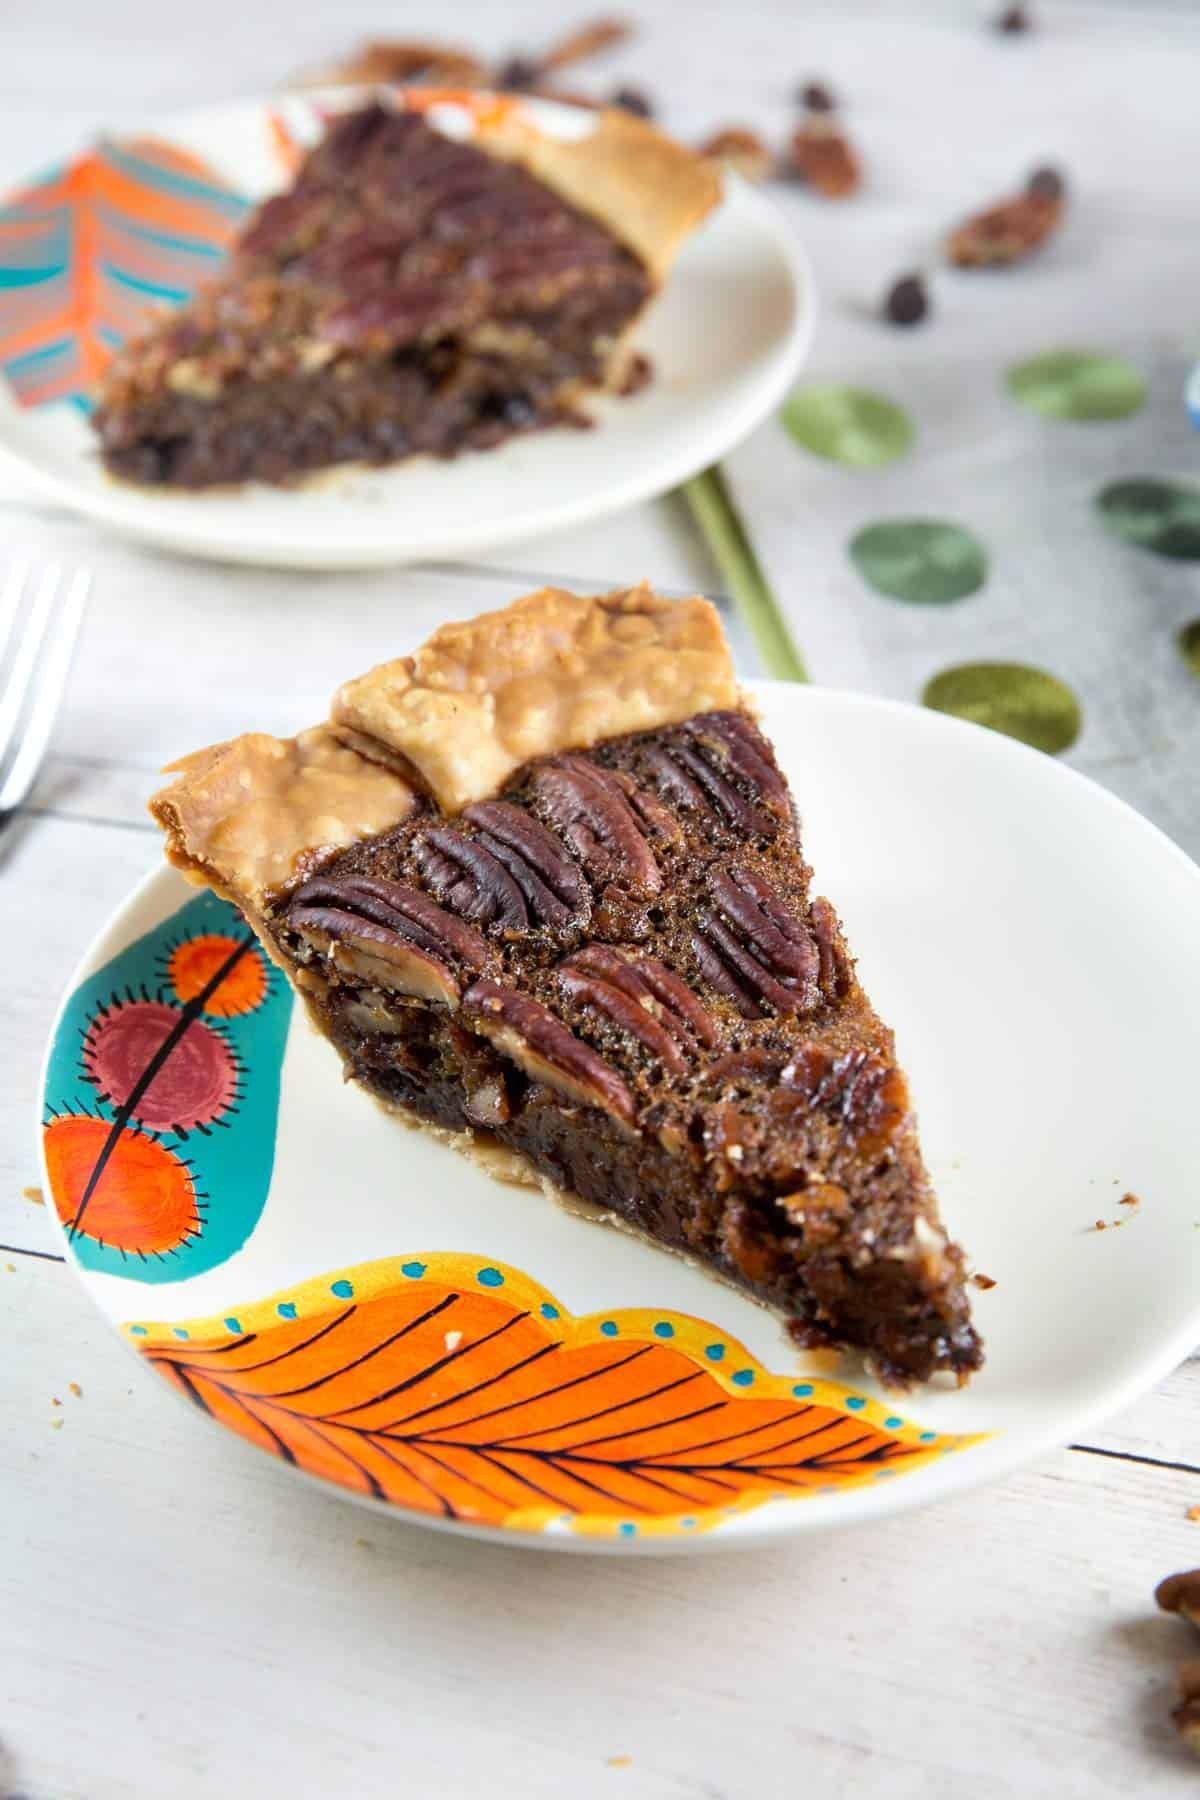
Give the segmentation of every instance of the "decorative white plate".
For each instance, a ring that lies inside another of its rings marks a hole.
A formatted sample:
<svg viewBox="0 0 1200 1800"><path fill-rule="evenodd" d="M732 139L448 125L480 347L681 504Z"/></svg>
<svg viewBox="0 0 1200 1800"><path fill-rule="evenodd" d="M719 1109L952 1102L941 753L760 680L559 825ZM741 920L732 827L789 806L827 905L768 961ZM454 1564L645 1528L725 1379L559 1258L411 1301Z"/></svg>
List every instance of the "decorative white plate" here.
<svg viewBox="0 0 1200 1800"><path fill-rule="evenodd" d="M1097 787L1035 751L934 713L841 693L763 683L755 691L799 803L818 884L840 908L868 990L896 1031L921 1111L923 1141L949 1228L996 1286L973 1294L988 1365L967 1389L886 1393L858 1370L795 1351L776 1318L677 1259L568 1213L536 1192L497 1185L465 1158L387 1115L342 1079L331 1048L314 1036L230 908L164 869L150 874L89 950L57 1022L44 1081L46 1174L71 1259L96 1303L148 1365L223 1425L360 1500L454 1529L559 1547L637 1550L754 1543L877 1517L978 1484L1076 1435L1159 1379L1200 1339L1200 1218L1193 1123L1200 1052L1200 871L1149 824Z"/></svg>
<svg viewBox="0 0 1200 1800"><path fill-rule="evenodd" d="M196 494L149 493L113 482L101 467L86 416L86 395L113 344L135 327L147 300L180 300L215 263L246 206L286 184L293 149L319 135L322 109L350 104L352 90L229 104L138 128L33 181L0 209L0 449L55 499L120 531L162 547L224 560L313 568L352 568L463 554L582 522L665 491L724 454L780 400L806 351L815 318L812 278L793 236L765 199L736 177L727 177L723 201L686 246L635 340L654 365L654 382L633 398L589 401L597 429L540 433L446 463L420 457L390 469L343 469L291 491L260 486ZM544 129L576 136L591 128L594 116L580 109L523 101ZM444 103L430 109L430 120L449 131L470 132L467 108Z"/></svg>

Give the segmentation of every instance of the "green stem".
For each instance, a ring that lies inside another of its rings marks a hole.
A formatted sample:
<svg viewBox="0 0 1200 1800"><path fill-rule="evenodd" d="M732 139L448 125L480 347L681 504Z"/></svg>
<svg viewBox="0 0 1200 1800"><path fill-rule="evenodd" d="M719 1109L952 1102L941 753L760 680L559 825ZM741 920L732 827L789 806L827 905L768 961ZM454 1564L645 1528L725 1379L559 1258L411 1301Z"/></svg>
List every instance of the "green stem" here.
<svg viewBox="0 0 1200 1800"><path fill-rule="evenodd" d="M809 679L807 669L795 644L778 603L749 540L719 465L715 465L686 481L681 489L720 569L736 607L753 638L767 672L775 678L803 682Z"/></svg>

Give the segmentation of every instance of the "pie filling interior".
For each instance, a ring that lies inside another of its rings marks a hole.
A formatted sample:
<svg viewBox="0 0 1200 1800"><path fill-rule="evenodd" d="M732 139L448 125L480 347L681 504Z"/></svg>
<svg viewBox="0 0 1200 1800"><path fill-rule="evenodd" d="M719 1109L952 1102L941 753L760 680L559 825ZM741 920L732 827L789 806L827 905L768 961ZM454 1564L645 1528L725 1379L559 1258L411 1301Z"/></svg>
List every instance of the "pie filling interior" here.
<svg viewBox="0 0 1200 1800"><path fill-rule="evenodd" d="M499 795L448 817L427 800L401 826L343 849L269 905L264 927L351 1076L380 1098L442 1128L489 1131L552 1181L702 1262L785 1314L800 1342L859 1346L886 1379L904 1383L945 1369L963 1377L982 1360L963 1289L962 1253L941 1232L892 1038L862 993L829 902L811 898L790 796L766 741L745 713L721 711L521 767Z"/></svg>
<svg viewBox="0 0 1200 1800"><path fill-rule="evenodd" d="M219 282L113 359L94 419L106 467L140 483L194 487L256 479L275 482L341 461L385 463L420 451L447 457L464 448L489 448L518 432L579 417L578 396L612 376L621 338L654 290L648 269L602 222L565 202L525 169L433 131L418 115L373 104L340 119L304 163L291 190L267 201L250 219Z"/></svg>

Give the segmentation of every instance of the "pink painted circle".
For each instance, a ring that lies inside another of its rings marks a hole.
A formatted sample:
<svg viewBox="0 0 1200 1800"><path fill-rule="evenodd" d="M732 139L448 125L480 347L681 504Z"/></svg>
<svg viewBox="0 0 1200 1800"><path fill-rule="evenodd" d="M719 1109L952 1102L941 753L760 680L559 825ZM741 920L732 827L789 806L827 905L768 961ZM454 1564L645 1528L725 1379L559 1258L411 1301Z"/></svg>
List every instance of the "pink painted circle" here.
<svg viewBox="0 0 1200 1800"><path fill-rule="evenodd" d="M190 1130L218 1119L236 1099L238 1076L233 1054L223 1037L205 1022L192 1019L132 1107L132 1117L149 1128ZM103 1097L119 1108L129 1101L150 1064L180 1020L180 1009L160 1001L135 1000L114 1003L92 1020L83 1047L84 1071Z"/></svg>

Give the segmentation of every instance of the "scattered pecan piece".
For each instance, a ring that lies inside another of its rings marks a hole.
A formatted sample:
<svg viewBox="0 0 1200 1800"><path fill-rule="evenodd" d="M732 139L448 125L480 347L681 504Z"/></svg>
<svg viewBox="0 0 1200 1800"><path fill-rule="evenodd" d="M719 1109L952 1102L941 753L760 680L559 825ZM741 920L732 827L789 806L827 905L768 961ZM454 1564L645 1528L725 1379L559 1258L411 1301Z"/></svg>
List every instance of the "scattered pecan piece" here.
<svg viewBox="0 0 1200 1800"><path fill-rule="evenodd" d="M1065 206L1065 184L1056 170L1044 169L1036 171L1022 193L978 213L952 230L946 241L946 252L950 261L960 267L1010 266L1038 249L1060 224Z"/></svg>
<svg viewBox="0 0 1200 1800"><path fill-rule="evenodd" d="M1180 1698L1171 1715L1182 1740L1192 1752L1200 1756L1200 1660L1190 1660L1181 1666L1177 1675L1177 1687Z"/></svg>
<svg viewBox="0 0 1200 1800"><path fill-rule="evenodd" d="M580 755L571 753L541 765L532 775L531 786L549 822L581 860L588 873L597 882L615 880L648 895L661 891L662 875L625 788L612 772Z"/></svg>
<svg viewBox="0 0 1200 1800"><path fill-rule="evenodd" d="M460 996L459 967L476 972L488 963L487 945L479 934L418 890L405 884L364 876L316 877L300 886L287 911L287 923L311 941L329 944L333 966L374 981L382 980L408 994L454 1006Z"/></svg>
<svg viewBox="0 0 1200 1800"><path fill-rule="evenodd" d="M909 1112L909 1097L904 1077L898 1069L865 1050L852 1050L838 1057L816 1042L802 1045L780 1072L779 1083L769 1100L770 1113L783 1124L799 1105L805 1112L820 1111L840 1128L840 1141L864 1160L876 1158L892 1139Z"/></svg>
<svg viewBox="0 0 1200 1800"><path fill-rule="evenodd" d="M772 174L775 160L770 148L757 133L747 127L726 127L711 134L699 147L700 154L731 169L748 181L756 183L766 180Z"/></svg>
<svg viewBox="0 0 1200 1800"><path fill-rule="evenodd" d="M590 945L572 957L559 970L560 983L569 997L625 1030L673 1073L684 1074L700 1045L711 1045L717 1036L711 1016L684 982L656 958L643 954L628 955L604 945Z"/></svg>
<svg viewBox="0 0 1200 1800"><path fill-rule="evenodd" d="M418 84L431 87L474 88L487 86L489 71L475 56L459 48L442 44L403 40L370 41L344 62L322 73L319 80L358 83Z"/></svg>
<svg viewBox="0 0 1200 1800"><path fill-rule="evenodd" d="M580 917L589 903L586 884L579 870L551 832L527 812L508 802L498 800L476 803L466 808L463 816L481 832L483 841L509 872L527 900L533 922L563 929Z"/></svg>
<svg viewBox="0 0 1200 1800"><path fill-rule="evenodd" d="M584 1105L597 1107L629 1125L635 1112L633 1096L622 1077L539 1002L488 979L476 981L463 996L463 1011L470 1014L474 1028L534 1079Z"/></svg>
<svg viewBox="0 0 1200 1800"><path fill-rule="evenodd" d="M554 44L540 58L540 66L543 72L555 71L612 48L628 39L632 34L634 29L630 21L615 17L600 17L572 30Z"/></svg>
<svg viewBox="0 0 1200 1800"><path fill-rule="evenodd" d="M857 191L862 181L861 163L846 134L829 114L812 111L807 120L793 132L790 145L790 172L828 199L843 199Z"/></svg>
<svg viewBox="0 0 1200 1800"><path fill-rule="evenodd" d="M1155 1600L1160 1609L1178 1615L1200 1629L1200 1568L1173 1574L1159 1583L1155 1591Z"/></svg>

